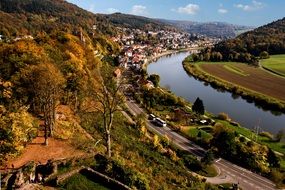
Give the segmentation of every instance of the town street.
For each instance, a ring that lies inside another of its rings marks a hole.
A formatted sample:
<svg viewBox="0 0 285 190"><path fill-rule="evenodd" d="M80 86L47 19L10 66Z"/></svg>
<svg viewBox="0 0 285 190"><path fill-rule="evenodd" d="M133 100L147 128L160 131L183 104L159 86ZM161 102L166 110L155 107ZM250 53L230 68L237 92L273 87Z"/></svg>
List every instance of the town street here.
<svg viewBox="0 0 285 190"><path fill-rule="evenodd" d="M276 189L274 183L267 179L263 177L248 170L238 166L226 160L220 158L216 160L214 164L217 168L220 174L216 177L211 178L207 178L207 182L212 183L220 184L221 183L227 183L229 182L238 184L243 190L272 190ZM167 135L171 139L172 143L184 150L185 150L201 158L205 154L205 150L192 142L186 138L178 134L168 127L159 127L155 125L149 121L147 121L147 126L149 130L160 135ZM129 109L135 116L142 113L145 113L143 109L141 108L135 103L131 101L127 101L126 103Z"/></svg>

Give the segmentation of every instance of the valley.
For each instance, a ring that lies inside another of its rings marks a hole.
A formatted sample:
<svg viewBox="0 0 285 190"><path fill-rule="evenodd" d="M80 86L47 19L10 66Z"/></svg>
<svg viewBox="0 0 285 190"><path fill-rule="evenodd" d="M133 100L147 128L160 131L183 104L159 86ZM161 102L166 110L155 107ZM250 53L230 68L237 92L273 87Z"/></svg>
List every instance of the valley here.
<svg viewBox="0 0 285 190"><path fill-rule="evenodd" d="M246 4L219 3L212 1L187 4L161 1L136 3L125 0L118 2L113 0L98 2L70 0L0 0L0 183L0 189L84 189L166 190L171 189L224 190L281 189L285 187L285 150L284 111L285 107L284 51L284 20L270 7L256 1ZM266 14L260 14L264 20L249 17L240 22L232 13L242 12L255 14L270 10L276 16L270 17Z"/></svg>

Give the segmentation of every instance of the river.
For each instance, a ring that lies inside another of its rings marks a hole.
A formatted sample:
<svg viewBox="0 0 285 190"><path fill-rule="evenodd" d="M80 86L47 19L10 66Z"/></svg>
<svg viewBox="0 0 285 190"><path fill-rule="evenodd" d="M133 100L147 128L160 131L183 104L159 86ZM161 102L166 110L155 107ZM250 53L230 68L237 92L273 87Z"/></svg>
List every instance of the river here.
<svg viewBox="0 0 285 190"><path fill-rule="evenodd" d="M206 110L212 113L217 114L223 112L227 113L233 120L250 129L253 129L257 126L259 126L259 131L267 131L275 134L282 129L285 129L285 114L280 113L277 115L270 111L261 109L251 102L245 100L238 96L233 95L232 93L215 89L203 82L189 76L183 68L182 63L185 57L190 54L187 52L182 52L158 58L158 60L148 65L147 69L148 75L155 73L160 75L160 86L168 88L175 94L193 103L198 96L201 100L202 99Z"/></svg>

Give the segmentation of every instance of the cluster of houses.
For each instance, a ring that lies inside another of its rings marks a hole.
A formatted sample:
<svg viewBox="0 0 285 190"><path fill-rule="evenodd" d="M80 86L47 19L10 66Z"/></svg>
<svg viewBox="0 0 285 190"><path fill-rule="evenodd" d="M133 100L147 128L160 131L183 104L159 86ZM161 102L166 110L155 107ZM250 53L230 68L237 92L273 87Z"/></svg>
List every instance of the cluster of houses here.
<svg viewBox="0 0 285 190"><path fill-rule="evenodd" d="M119 62L121 67L128 68L132 68L137 70L141 69L143 64L154 58L160 54L162 54L170 50L177 50L181 49L190 48L194 49L201 47L212 46L218 41L215 39L208 38L201 36L195 36L195 40L193 40L192 35L184 32L170 31L163 30L157 31L145 31L138 29L122 28L118 27L118 30L122 32L117 37L113 37L112 40L120 43L122 48L121 53L119 57Z"/></svg>

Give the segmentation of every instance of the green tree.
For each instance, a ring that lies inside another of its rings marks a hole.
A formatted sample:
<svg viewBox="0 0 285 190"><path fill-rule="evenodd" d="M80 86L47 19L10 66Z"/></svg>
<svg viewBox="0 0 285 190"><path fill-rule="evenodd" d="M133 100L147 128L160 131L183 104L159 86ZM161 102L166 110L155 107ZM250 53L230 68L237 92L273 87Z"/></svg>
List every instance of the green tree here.
<svg viewBox="0 0 285 190"><path fill-rule="evenodd" d="M221 155L227 158L232 158L237 152L237 144L235 140L235 135L232 131L228 131L220 128L220 129L215 132L214 137L211 142L211 144L217 148Z"/></svg>
<svg viewBox="0 0 285 190"><path fill-rule="evenodd" d="M269 58L269 55L267 51L262 51L259 56L261 60L262 59L266 59Z"/></svg>
<svg viewBox="0 0 285 190"><path fill-rule="evenodd" d="M194 52L192 55L192 59L194 63L195 62L199 61L199 55L195 54Z"/></svg>
<svg viewBox="0 0 285 190"><path fill-rule="evenodd" d="M203 106L203 101L198 97L195 101L192 107L192 110L197 113L201 115L204 115L205 111L204 104Z"/></svg>
<svg viewBox="0 0 285 190"><path fill-rule="evenodd" d="M272 149L269 148L268 152L267 153L267 160L269 164L270 167L279 168L280 166L280 160L272 150Z"/></svg>
<svg viewBox="0 0 285 190"><path fill-rule="evenodd" d="M200 160L207 165L209 165L213 163L214 159L214 154L212 150L208 150L210 151L207 151L203 158Z"/></svg>
<svg viewBox="0 0 285 190"><path fill-rule="evenodd" d="M154 85L156 88L159 84L160 80L160 76L156 74L152 74L148 77L148 81L149 79Z"/></svg>

